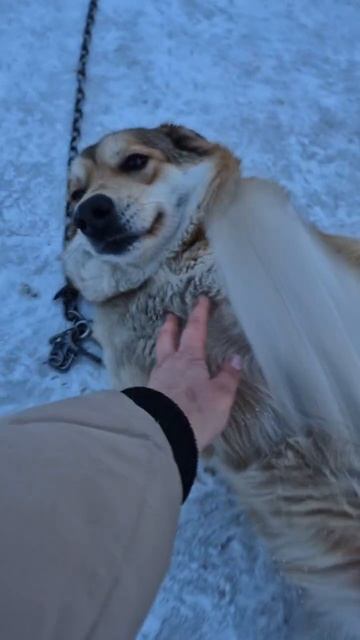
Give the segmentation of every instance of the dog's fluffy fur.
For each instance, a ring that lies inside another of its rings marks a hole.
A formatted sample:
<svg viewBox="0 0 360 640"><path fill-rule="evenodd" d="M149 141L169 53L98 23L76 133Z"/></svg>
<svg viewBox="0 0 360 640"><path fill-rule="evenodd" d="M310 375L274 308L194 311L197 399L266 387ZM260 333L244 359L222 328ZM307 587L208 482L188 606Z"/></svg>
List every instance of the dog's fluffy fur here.
<svg viewBox="0 0 360 640"><path fill-rule="evenodd" d="M259 368L224 292L218 272L204 232L204 217L220 203L225 217L227 204L240 177L239 162L228 149L212 143L190 130L172 125L164 125L153 130L140 129L128 130L109 135L84 151L73 163L70 180L70 193L82 194L80 203L97 193L105 194L113 200L121 225L139 239L127 250L121 254L98 253L82 233L76 232L65 251L65 267L68 276L85 298L97 304L96 335L104 350L104 358L115 388L145 384L154 362L154 350L157 332L169 310L185 321L199 294L207 294L214 303L209 327L208 352L210 370L215 372L224 359L236 352L242 356L244 369L235 404L227 429L215 446L218 457L229 472L244 505L248 509L282 567L297 583L311 591L325 609L336 611L353 626L360 610L360 463L351 451L346 450L339 456L332 438L319 431L293 434L281 418L265 384ZM324 242L360 268L360 243L356 240L322 235ZM122 172L123 160L132 153L141 153L149 157L145 168L129 173Z"/></svg>

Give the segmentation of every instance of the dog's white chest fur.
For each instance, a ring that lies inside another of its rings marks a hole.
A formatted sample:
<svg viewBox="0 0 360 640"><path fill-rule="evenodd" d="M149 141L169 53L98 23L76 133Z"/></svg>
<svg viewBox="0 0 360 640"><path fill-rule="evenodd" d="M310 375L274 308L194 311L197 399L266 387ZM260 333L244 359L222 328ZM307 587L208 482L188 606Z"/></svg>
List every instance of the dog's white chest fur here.
<svg viewBox="0 0 360 640"><path fill-rule="evenodd" d="M105 362L115 388L123 388L128 385L138 385L145 384L155 360L155 346L157 334L167 312L175 313L179 318L185 320L188 316L199 294L207 294L214 300L220 301L221 296L211 255L205 248L202 253L184 260L173 260L163 267L139 289L121 295L103 304L99 305L96 318L95 333L103 348Z"/></svg>

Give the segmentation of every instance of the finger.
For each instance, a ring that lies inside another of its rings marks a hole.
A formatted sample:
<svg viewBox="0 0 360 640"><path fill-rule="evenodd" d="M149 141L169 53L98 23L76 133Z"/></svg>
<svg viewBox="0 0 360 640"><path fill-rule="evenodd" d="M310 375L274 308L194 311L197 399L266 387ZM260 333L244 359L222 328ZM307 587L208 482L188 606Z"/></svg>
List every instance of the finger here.
<svg viewBox="0 0 360 640"><path fill-rule="evenodd" d="M192 355L199 358L205 357L205 348L207 336L207 329L210 305L208 298L202 296L191 313L183 331L180 341L179 351L184 351L191 352Z"/></svg>
<svg viewBox="0 0 360 640"><path fill-rule="evenodd" d="M231 406L235 399L237 388L241 378L242 362L240 356L234 355L229 361L225 362L217 376L213 379L219 390L226 395Z"/></svg>
<svg viewBox="0 0 360 640"><path fill-rule="evenodd" d="M179 331L178 320L176 316L169 314L166 319L165 322L160 330L156 345L156 353L157 363L160 364L167 358L175 353L177 348L179 336Z"/></svg>

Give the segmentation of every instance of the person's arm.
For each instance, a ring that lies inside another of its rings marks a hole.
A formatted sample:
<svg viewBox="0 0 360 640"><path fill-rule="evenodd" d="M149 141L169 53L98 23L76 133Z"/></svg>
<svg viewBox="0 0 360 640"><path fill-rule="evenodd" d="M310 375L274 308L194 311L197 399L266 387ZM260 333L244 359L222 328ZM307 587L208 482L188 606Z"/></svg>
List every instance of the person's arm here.
<svg viewBox="0 0 360 640"><path fill-rule="evenodd" d="M132 639L154 597L168 565L183 495L183 488L170 445L154 419L126 396L117 392L104 392L33 409L2 422L0 430L0 505L1 515L0 538L1 567L0 590L0 637L10 640L97 639ZM172 426L179 427L179 441L186 442L189 459L186 482L188 488L195 475L197 453L192 433L180 411ZM161 413L161 396L154 391L153 402ZM134 400L142 393L132 393Z"/></svg>
<svg viewBox="0 0 360 640"><path fill-rule="evenodd" d="M178 350L169 348L176 335L176 323L170 317L160 335L158 347L159 364L150 380L153 388L128 389L123 392L102 392L33 409L3 420L0 425L0 637L9 640L113 640L133 640L154 598L168 566L181 504L188 494L196 473L197 451L194 434L201 450L224 426L232 403L238 379L238 372L229 368L220 374L219 380L210 380L204 361L192 362L191 340L206 330L207 308L204 300L193 316L189 334ZM223 396L222 409L217 414L217 421L207 419L214 406ZM192 431L183 409L194 423ZM191 385L193 400L186 398ZM197 409L203 406L203 421ZM220 382L222 393L215 392ZM189 379L188 386L183 382L187 375Z"/></svg>

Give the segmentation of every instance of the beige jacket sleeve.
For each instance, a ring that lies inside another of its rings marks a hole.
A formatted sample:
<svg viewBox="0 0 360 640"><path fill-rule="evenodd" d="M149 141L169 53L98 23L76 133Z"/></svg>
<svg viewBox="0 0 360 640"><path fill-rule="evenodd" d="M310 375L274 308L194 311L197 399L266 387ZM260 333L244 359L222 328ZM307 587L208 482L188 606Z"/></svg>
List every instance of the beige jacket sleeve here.
<svg viewBox="0 0 360 640"><path fill-rule="evenodd" d="M182 499L181 480L171 447L157 422L129 398L117 392L102 392L90 396L72 399L33 409L3 420L0 424L0 545L1 563L0 586L0 639L11 640L127 640L135 637L168 567Z"/></svg>

